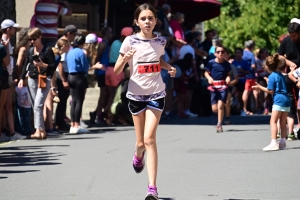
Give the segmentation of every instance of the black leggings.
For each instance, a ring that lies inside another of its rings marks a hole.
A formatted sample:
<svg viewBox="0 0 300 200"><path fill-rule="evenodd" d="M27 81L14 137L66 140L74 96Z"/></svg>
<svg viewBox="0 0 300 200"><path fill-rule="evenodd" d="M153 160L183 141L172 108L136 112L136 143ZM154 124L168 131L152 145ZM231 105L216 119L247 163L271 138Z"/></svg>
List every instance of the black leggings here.
<svg viewBox="0 0 300 200"><path fill-rule="evenodd" d="M82 108L84 99L84 95L86 87L85 78L85 73L70 73L68 77L68 82L72 99L72 103L70 112L71 116L71 122L75 122L79 123L80 121L81 116L82 112Z"/></svg>

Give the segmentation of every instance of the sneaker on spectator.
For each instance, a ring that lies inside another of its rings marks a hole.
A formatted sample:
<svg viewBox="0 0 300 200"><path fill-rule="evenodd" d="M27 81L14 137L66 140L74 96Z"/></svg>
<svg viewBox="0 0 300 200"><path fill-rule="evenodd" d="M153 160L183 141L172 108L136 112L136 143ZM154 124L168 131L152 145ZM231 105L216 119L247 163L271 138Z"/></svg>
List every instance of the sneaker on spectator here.
<svg viewBox="0 0 300 200"><path fill-rule="evenodd" d="M148 186L148 189L147 194L145 200L159 200L157 191L157 187L153 186Z"/></svg>
<svg viewBox="0 0 300 200"><path fill-rule="evenodd" d="M289 133L288 138L289 141L296 140L297 140L296 136L294 135L296 134L290 134Z"/></svg>
<svg viewBox="0 0 300 200"><path fill-rule="evenodd" d="M73 128L74 130L74 134L83 133L89 133L90 131L79 126L78 128L73 127L75 128Z"/></svg>
<svg viewBox="0 0 300 200"><path fill-rule="evenodd" d="M287 149L286 142L280 142L279 145L279 149L282 150L286 150Z"/></svg>
<svg viewBox="0 0 300 200"><path fill-rule="evenodd" d="M88 128L88 126L85 122L81 120L80 123L80 127L84 128L84 129Z"/></svg>
<svg viewBox="0 0 300 200"><path fill-rule="evenodd" d="M247 116L246 112L243 110L242 109L240 116L244 116L242 117Z"/></svg>
<svg viewBox="0 0 300 200"><path fill-rule="evenodd" d="M133 167L136 173L141 173L143 171L145 163L144 160L144 158L145 150L142 155L142 158L138 158L136 155L136 151L134 154L133 161Z"/></svg>
<svg viewBox="0 0 300 200"><path fill-rule="evenodd" d="M47 136L58 136L60 133L54 129L50 130L46 130L46 132Z"/></svg>
<svg viewBox="0 0 300 200"><path fill-rule="evenodd" d="M191 117L198 117L198 115L193 113L188 110L189 111L185 111L185 114Z"/></svg>
<svg viewBox="0 0 300 200"><path fill-rule="evenodd" d="M77 134L76 129L78 129L74 127L70 127L69 133L72 134Z"/></svg>
<svg viewBox="0 0 300 200"><path fill-rule="evenodd" d="M14 133L14 134L10 136L10 140L12 141L21 140L26 138L26 136L24 136L17 132Z"/></svg>
<svg viewBox="0 0 300 200"><path fill-rule="evenodd" d="M1 132L0 139L0 143L5 142L6 142L10 141L10 137L6 136L6 134L2 133Z"/></svg>
<svg viewBox="0 0 300 200"><path fill-rule="evenodd" d="M263 151L275 151L279 150L279 145L277 143L273 144L275 143L270 143L269 145L263 148Z"/></svg>

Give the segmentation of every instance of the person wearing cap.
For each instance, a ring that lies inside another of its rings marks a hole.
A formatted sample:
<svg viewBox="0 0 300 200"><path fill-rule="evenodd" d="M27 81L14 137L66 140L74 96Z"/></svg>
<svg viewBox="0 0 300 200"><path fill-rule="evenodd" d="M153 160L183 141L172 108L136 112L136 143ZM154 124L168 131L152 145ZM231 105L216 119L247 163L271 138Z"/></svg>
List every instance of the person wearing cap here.
<svg viewBox="0 0 300 200"><path fill-rule="evenodd" d="M300 106L299 101L300 91L299 93L300 83L299 79L300 75L300 72L298 67L300 66L300 19L294 18L293 19L292 18L288 27L288 31L289 35L284 38L280 44L280 45L277 51L278 54L285 57L285 60L288 67L287 69L287 73L289 73L289 77L296 85L296 87L294 87L294 92L295 99L297 103L297 112L298 126L294 130L297 134L297 139L300 139Z"/></svg>
<svg viewBox="0 0 300 200"><path fill-rule="evenodd" d="M57 41L58 35L58 30L57 32L58 24L58 18L61 16L67 15L71 15L72 13L72 9L68 1L64 0L60 3L59 4L57 0L40 0L36 3L34 13L35 24L34 22L36 28L37 27L41 30L43 35L42 42L45 46L47 46L54 47Z"/></svg>
<svg viewBox="0 0 300 200"><path fill-rule="evenodd" d="M90 121L93 125L95 123L95 119L98 114L98 120L104 123L104 119L101 111L107 107L108 93L108 89L106 85L105 76L106 71L100 70L98 69L94 71L97 78L98 83L98 87L100 87L100 95L98 100L98 104L96 109L94 112L90 112ZM98 61L105 66L103 67L108 67L109 63L110 44L109 43L112 38L113 34L112 35L112 30L110 27L106 26L101 29L102 42L100 44L99 42L97 60Z"/></svg>
<svg viewBox="0 0 300 200"><path fill-rule="evenodd" d="M8 47L9 52L7 52L10 56L10 60L9 64L4 67L7 71L9 76L8 77L8 82L9 86L11 86L13 82L12 77L14 65L13 50L10 41L10 39L14 37L17 30L16 28L20 26L13 21L9 19L5 19L1 24L1 28L3 32L2 39L2 40ZM15 133L14 122L12 104L12 92L11 87L10 87L6 89L8 93L7 96L5 104L7 122L9 129L11 139L15 138L16 140L18 139L22 139L25 137L20 134L16 132ZM0 114L4 114L2 113L0 113Z"/></svg>
<svg viewBox="0 0 300 200"><path fill-rule="evenodd" d="M58 94L60 101L57 106L55 114L55 123L58 128L58 130L68 130L68 126L65 121L67 105L67 100L69 96L69 86L67 81L68 79L68 66L66 58L68 53L69 52L66 52L61 55L61 61L58 66L56 72L56 83ZM67 25L64 30L64 35L60 38L67 40L72 44L74 40L76 35L81 34L74 25ZM74 47L70 46L70 50Z"/></svg>
<svg viewBox="0 0 300 200"><path fill-rule="evenodd" d="M1 41L0 44L0 78L1 82L0 93L0 122L2 122L4 117L6 117L4 109L5 109L5 106L7 97L9 90L8 77L7 70L5 70L5 68L10 62L10 57L8 53L6 52L9 52L9 47L8 42ZM2 142L6 142L10 141L10 137L3 133L1 133L2 128L2 123L0 123L0 143ZM0 39L2 36L3 32L4 31L0 30Z"/></svg>
<svg viewBox="0 0 300 200"><path fill-rule="evenodd" d="M110 108L113 101L115 95L116 89L119 84L124 78L124 72L122 72L118 75L114 73L114 67L119 55L119 53L122 43L126 37L132 35L133 31L134 30L130 27L124 27L121 31L120 36L121 34L120 39L115 40L112 44L111 46L111 50L109 56L109 64L106 71L105 78L105 82L108 88L109 96L108 100L108 104L106 108L106 111L109 115L108 119L106 120L107 124L111 124L112 118L110 111Z"/></svg>

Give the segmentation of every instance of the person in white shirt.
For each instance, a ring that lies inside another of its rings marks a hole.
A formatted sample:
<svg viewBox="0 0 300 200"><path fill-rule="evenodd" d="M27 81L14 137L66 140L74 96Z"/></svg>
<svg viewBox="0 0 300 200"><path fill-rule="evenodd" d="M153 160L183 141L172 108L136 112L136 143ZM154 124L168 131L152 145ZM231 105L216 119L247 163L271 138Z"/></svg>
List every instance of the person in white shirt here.
<svg viewBox="0 0 300 200"><path fill-rule="evenodd" d="M10 56L10 61L9 65L6 66L6 69L9 75L8 81L9 83L9 87L13 83L12 76L14 64L13 53L12 47L9 41L13 37L14 37L17 30L16 28L20 26L13 21L9 19L5 19L1 24L1 28L3 32L2 38L2 42L3 41L9 42L8 43L9 52L7 52ZM16 132L15 132L13 115L12 106L12 91L11 87L5 90L8 90L8 93L5 105L7 122L10 134L10 140L15 140L24 139L25 137L20 134Z"/></svg>

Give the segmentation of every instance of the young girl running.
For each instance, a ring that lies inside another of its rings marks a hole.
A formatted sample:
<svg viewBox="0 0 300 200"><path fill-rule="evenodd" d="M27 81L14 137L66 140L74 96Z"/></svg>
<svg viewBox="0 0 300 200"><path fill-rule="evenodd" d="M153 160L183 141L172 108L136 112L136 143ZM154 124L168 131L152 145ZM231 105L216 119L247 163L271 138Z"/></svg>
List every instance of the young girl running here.
<svg viewBox="0 0 300 200"><path fill-rule="evenodd" d="M286 82L285 84L285 79L281 72L285 70L285 59L280 57L277 53L272 56L267 57L266 61L266 65L265 67L267 71L271 72L268 78L268 84L267 88L260 85L256 82L256 85L252 87L253 89L260 90L269 94L273 94L273 102L272 113L270 121L271 131L271 143L262 150L265 151L286 150L286 138L287 130L286 125L288 113L289 113L291 104L288 96ZM276 139L277 133L278 132L277 127L277 123L278 119L280 121L281 139L278 146Z"/></svg>
<svg viewBox="0 0 300 200"><path fill-rule="evenodd" d="M161 68L167 69L172 78L176 73L176 69L172 67L161 59L161 57L164 53L164 48L166 44L166 40L162 37L158 37L152 33L157 21L157 16L154 8L147 4L141 4L136 10L134 14L134 22L141 30L137 33L125 38L120 49L120 54L114 67L114 71L117 75L121 73L126 63L128 62L131 74L128 87L127 97L129 100L129 109L132 114L136 133L136 148L133 159L133 167L137 174L143 171L144 165L144 156L147 151L147 165L149 182L147 195L145 200L157 200L158 196L156 184L158 160L158 156L156 142L156 130L164 107L165 97L165 85L160 74Z"/></svg>

